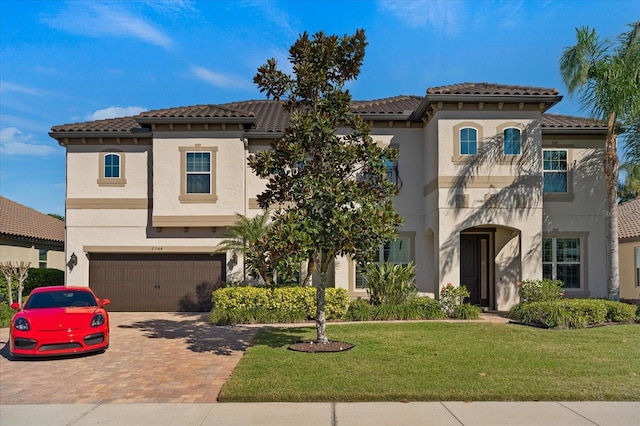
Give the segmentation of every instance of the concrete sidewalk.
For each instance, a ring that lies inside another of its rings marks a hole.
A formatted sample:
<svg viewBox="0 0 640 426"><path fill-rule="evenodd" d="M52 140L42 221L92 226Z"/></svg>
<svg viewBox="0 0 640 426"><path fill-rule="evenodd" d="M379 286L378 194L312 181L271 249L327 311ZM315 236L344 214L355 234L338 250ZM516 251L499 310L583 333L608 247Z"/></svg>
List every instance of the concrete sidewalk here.
<svg viewBox="0 0 640 426"><path fill-rule="evenodd" d="M489 426L570 425L631 426L640 424L640 402L408 402L372 402L368 403L226 403L204 404L79 404L57 405L0 405L0 423L4 426L32 425L45 424L49 426L66 425L217 425L232 426L236 425L313 426L387 425Z"/></svg>

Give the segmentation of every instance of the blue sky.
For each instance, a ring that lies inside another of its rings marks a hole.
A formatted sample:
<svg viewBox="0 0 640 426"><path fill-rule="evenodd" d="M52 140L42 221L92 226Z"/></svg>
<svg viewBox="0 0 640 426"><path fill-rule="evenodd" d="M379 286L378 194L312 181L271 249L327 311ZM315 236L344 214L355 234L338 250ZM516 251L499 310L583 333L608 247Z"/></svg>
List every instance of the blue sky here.
<svg viewBox="0 0 640 426"><path fill-rule="evenodd" d="M0 195L43 212L64 215L65 179L65 150L47 135L53 125L136 114L143 110L264 98L251 82L258 67L273 57L285 63L288 49L300 33L321 31L343 35L364 27L369 44L361 74L349 87L354 99L367 100L400 95L423 95L428 87L465 82L485 82L552 87L567 95L558 71L558 61L564 48L575 44L575 27L589 25L605 37L614 38L640 17L639 0L532 0L494 1L418 0L268 1L264 0L208 1L170 0L122 1L0 0ZM576 101L567 97L551 111L558 114L584 115Z"/></svg>

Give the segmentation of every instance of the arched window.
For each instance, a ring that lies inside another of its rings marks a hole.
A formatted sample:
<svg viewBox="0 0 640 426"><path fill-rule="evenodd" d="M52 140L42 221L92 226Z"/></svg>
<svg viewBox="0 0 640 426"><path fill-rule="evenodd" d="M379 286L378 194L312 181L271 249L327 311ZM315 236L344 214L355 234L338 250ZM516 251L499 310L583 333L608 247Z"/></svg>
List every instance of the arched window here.
<svg viewBox="0 0 640 426"><path fill-rule="evenodd" d="M503 133L503 153L506 155L521 155L521 133L520 129L516 128L506 128Z"/></svg>
<svg viewBox="0 0 640 426"><path fill-rule="evenodd" d="M460 129L460 155L477 155L477 129L468 127Z"/></svg>
<svg viewBox="0 0 640 426"><path fill-rule="evenodd" d="M104 178L120 178L120 154L106 154L104 157Z"/></svg>

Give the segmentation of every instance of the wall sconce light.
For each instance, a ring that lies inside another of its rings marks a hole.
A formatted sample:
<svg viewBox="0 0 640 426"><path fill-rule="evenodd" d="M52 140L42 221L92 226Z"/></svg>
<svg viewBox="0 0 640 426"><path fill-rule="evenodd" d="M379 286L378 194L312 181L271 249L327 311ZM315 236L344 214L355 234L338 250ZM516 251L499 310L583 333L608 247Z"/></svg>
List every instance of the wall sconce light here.
<svg viewBox="0 0 640 426"><path fill-rule="evenodd" d="M67 264L68 267L71 272L73 269L77 264L78 260L77 255L73 252Z"/></svg>

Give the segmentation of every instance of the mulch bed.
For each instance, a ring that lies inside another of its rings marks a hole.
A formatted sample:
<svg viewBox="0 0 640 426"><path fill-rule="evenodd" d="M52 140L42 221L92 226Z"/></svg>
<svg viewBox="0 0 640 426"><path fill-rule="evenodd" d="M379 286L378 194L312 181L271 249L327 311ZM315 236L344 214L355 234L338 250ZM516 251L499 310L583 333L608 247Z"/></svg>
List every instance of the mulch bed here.
<svg viewBox="0 0 640 426"><path fill-rule="evenodd" d="M349 343L337 341L330 341L327 343L319 343L316 341L302 341L291 344L287 349L300 352L315 353L324 353L343 352L351 349L355 346Z"/></svg>

